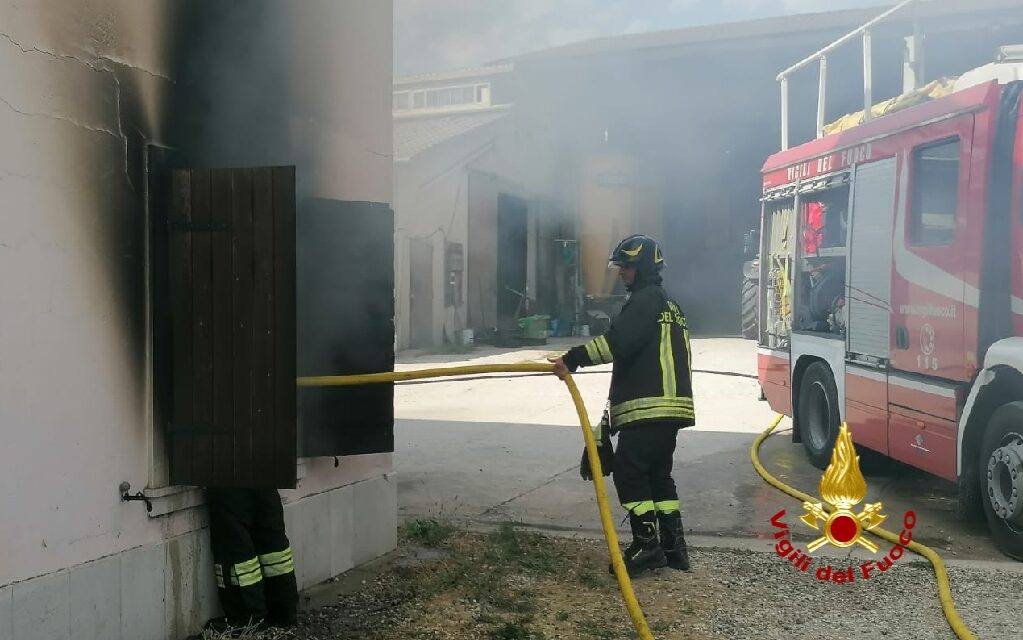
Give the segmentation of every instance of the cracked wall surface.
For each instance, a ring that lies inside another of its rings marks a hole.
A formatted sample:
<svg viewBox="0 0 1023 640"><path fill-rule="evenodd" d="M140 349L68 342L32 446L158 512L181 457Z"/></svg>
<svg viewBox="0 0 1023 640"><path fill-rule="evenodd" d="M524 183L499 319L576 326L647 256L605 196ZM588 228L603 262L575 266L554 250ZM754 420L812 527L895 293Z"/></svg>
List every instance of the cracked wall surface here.
<svg viewBox="0 0 1023 640"><path fill-rule="evenodd" d="M225 4L192 0L0 0L0 425L6 437L0 459L0 587L178 535L203 526L202 516L190 511L150 520L139 503L120 503L117 485L127 479L137 491L151 478L149 452L153 438L147 416L145 201L147 144L171 149L183 167L296 165L300 199L310 196L381 202L391 201L391 3L365 0L247 0ZM294 499L390 471L390 456L344 468L308 463L305 486L288 497Z"/></svg>

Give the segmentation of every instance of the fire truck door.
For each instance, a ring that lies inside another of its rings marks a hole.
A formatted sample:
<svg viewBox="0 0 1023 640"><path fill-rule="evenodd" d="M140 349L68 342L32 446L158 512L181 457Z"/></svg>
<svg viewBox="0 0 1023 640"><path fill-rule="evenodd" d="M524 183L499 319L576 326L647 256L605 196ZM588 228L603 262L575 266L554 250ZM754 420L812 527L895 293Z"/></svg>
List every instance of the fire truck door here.
<svg viewBox="0 0 1023 640"><path fill-rule="evenodd" d="M976 302L967 300L967 273L965 257L971 253L968 212L969 208L973 115L967 115L911 133L911 148L904 154L899 171L898 197L893 248L891 369L915 375L959 381L967 379L964 370L967 346L964 334L964 323L967 313L976 313Z"/></svg>
<svg viewBox="0 0 1023 640"><path fill-rule="evenodd" d="M968 306L965 257L969 251L967 207L970 179L970 147L973 127L953 126L973 124L951 121L938 131L929 130L931 139L921 140L903 156L899 174L898 208L895 214L894 269L892 280L892 368L912 374L960 381L965 378L966 348L964 321L969 310L976 314L976 301Z"/></svg>
<svg viewBox="0 0 1023 640"><path fill-rule="evenodd" d="M968 350L976 349L967 342L965 329L970 313L975 320L977 310L976 285L972 283L967 256L976 254L971 245L972 231L969 217L971 190L971 168L974 116L969 114L911 132L900 165L893 248L891 356L888 385L889 418L888 447L890 456L943 477L954 478L957 425L953 382L965 381Z"/></svg>

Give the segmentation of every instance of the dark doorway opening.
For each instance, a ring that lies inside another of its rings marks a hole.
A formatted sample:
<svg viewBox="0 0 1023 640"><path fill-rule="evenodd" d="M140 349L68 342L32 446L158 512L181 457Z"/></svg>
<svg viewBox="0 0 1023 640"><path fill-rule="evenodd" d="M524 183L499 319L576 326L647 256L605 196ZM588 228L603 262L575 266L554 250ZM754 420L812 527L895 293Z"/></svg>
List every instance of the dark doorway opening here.
<svg viewBox="0 0 1023 640"><path fill-rule="evenodd" d="M503 193L498 196L498 210L497 301L498 327L505 329L515 329L517 316L522 314L524 310L527 278L527 248L528 204L522 199Z"/></svg>
<svg viewBox="0 0 1023 640"><path fill-rule="evenodd" d="M410 284L410 347L415 348L424 348L432 345L433 341L433 246L430 240L411 239L409 244Z"/></svg>

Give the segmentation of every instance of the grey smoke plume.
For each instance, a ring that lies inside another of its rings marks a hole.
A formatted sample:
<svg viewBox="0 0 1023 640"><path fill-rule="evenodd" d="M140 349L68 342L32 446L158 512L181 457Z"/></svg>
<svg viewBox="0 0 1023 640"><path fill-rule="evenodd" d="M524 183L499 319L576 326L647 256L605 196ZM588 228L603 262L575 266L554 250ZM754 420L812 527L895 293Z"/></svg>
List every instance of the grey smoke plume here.
<svg viewBox="0 0 1023 640"><path fill-rule="evenodd" d="M811 12L827 11L893 4L891 0L645 0L563 0L557 3L546 0L395 0L395 74L405 74L482 65L491 61L532 51L598 37Z"/></svg>

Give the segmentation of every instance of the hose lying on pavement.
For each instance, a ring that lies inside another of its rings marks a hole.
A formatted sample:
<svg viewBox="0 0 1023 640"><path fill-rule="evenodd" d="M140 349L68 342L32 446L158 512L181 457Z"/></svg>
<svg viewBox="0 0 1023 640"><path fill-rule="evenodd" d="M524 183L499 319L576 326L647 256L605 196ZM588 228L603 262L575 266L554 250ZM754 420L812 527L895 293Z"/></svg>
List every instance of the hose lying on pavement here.
<svg viewBox="0 0 1023 640"><path fill-rule="evenodd" d="M929 560L934 570L938 585L939 597L944 615L953 631L961 640L974 640L975 636L966 626L956 610L952 597L947 571L939 555L930 548L915 541L912 541L904 546ZM758 474L769 484L790 496L805 502L818 503L819 499L798 490L782 482L770 474L761 463L759 457L759 450L762 444L772 433L785 416L779 414L768 428L755 439L751 448L751 461ZM898 535L878 527L868 531L892 543L902 544ZM833 507L824 501L823 506L827 512L833 511Z"/></svg>
<svg viewBox="0 0 1023 640"><path fill-rule="evenodd" d="M636 598L621 555L616 531L611 516L596 444L583 400L570 373L564 380L575 405L584 437L586 450L592 472L594 486L604 533L615 575L627 609L638 637L642 640L654 640ZM461 366L427 369L422 370L339 376L301 377L296 383L301 387L348 386L470 374L531 372L538 373L553 373L553 365L535 363Z"/></svg>

